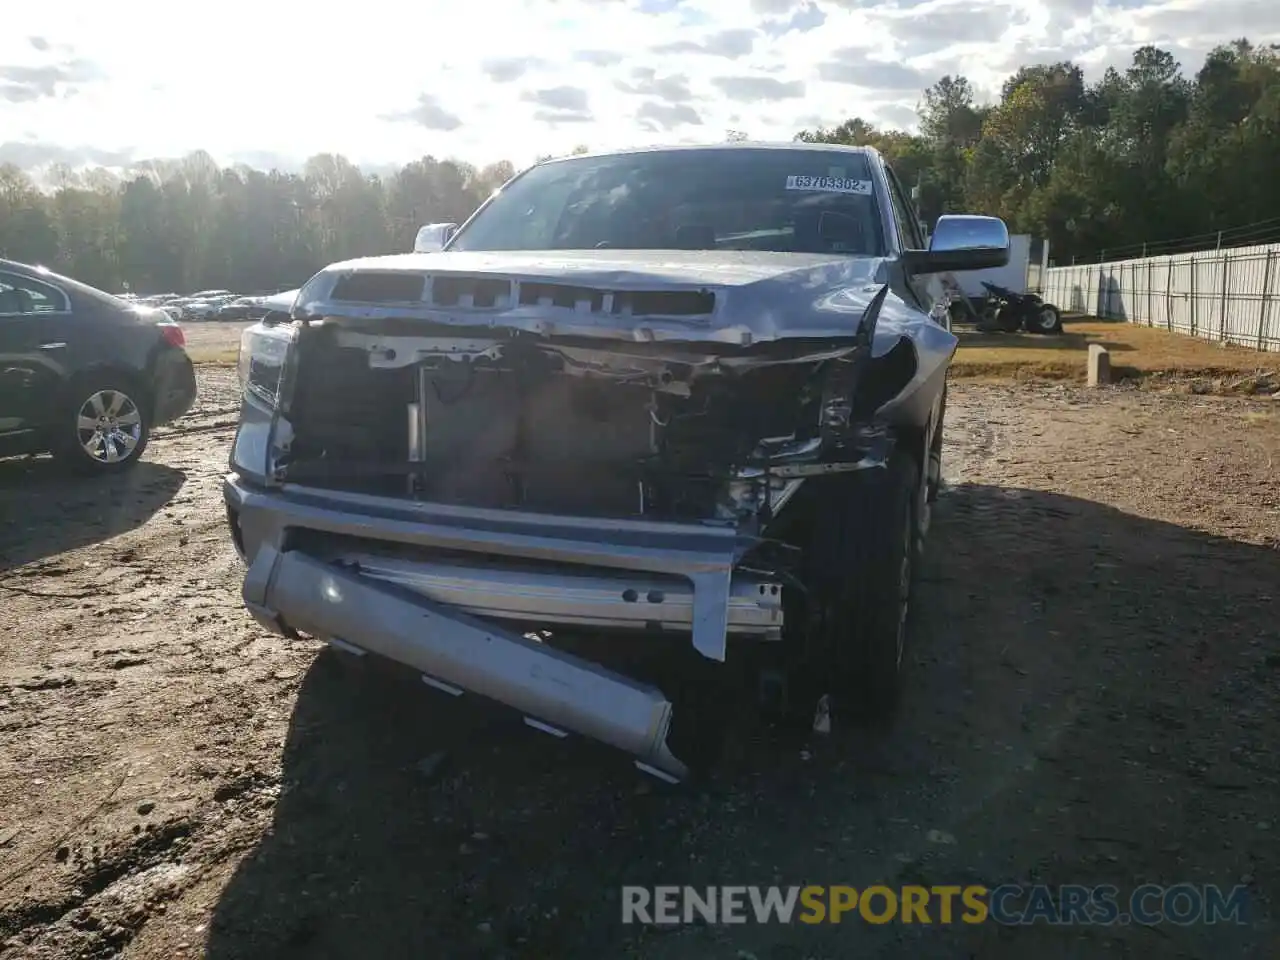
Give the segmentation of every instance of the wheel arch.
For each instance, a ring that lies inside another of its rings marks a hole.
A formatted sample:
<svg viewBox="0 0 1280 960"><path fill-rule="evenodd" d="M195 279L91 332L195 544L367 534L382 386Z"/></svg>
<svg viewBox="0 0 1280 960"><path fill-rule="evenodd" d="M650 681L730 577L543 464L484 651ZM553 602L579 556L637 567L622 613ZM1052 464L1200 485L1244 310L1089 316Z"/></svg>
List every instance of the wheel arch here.
<svg viewBox="0 0 1280 960"><path fill-rule="evenodd" d="M155 390L144 373L121 361L112 360L96 362L79 369L69 375L63 383L61 394L62 404L75 401L77 392L95 383L106 384L113 380L120 381L120 385L132 388L130 396L144 406L146 415L150 416L154 413Z"/></svg>
<svg viewBox="0 0 1280 960"><path fill-rule="evenodd" d="M942 389L928 410L928 414L922 421L902 422L895 425L894 432L896 442L911 458L921 472L921 480L928 479L929 458L941 439L946 406L947 387L945 380Z"/></svg>

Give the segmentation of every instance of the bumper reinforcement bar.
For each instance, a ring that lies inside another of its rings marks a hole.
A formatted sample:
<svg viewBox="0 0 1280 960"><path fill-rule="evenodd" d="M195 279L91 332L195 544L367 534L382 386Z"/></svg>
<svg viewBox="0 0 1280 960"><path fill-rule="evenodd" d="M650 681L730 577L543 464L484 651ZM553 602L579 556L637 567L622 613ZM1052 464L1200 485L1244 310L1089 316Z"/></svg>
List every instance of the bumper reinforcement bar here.
<svg viewBox="0 0 1280 960"><path fill-rule="evenodd" d="M661 691L590 662L480 620L393 584L352 573L297 550L282 552L265 542L257 552L243 583L245 604L261 624L277 633L292 628L410 666L444 689L454 686L490 698L522 712L531 726L554 733L571 730L633 754L639 768L669 781L683 780L689 771L666 745L673 707Z"/></svg>
<svg viewBox="0 0 1280 960"><path fill-rule="evenodd" d="M504 564L426 561L368 554L317 550L312 555L374 580L392 583L455 610L494 620L554 626L593 627L612 629L654 629L691 633L694 622L694 590L687 579L635 572L584 569L567 565L553 571L540 571ZM729 635L780 641L784 622L780 582L743 575L732 578L726 601L728 605L727 626Z"/></svg>

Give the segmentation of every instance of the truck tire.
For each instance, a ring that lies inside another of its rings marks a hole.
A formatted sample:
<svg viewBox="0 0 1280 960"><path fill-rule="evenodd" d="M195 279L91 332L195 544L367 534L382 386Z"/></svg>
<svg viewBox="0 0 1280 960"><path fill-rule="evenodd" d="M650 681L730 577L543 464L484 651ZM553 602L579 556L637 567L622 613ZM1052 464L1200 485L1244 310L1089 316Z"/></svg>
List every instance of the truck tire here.
<svg viewBox="0 0 1280 960"><path fill-rule="evenodd" d="M903 451L895 452L884 469L861 471L823 491L810 547L807 586L810 591L811 618L805 653L806 694L830 694L834 715L879 721L893 713L899 699L910 602L919 550L918 521L921 470L916 458Z"/></svg>
<svg viewBox="0 0 1280 960"><path fill-rule="evenodd" d="M931 504L936 502L942 486L942 458L946 412L947 389L944 385L938 416L929 450L929 464L925 479L927 485L926 502Z"/></svg>

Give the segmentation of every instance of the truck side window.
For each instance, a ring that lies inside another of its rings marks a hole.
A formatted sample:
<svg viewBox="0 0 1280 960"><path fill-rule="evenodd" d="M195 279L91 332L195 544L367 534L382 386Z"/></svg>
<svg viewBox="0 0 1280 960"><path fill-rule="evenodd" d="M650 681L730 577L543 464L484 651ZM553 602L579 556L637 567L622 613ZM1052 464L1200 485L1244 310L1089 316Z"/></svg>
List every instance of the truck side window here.
<svg viewBox="0 0 1280 960"><path fill-rule="evenodd" d="M899 234L905 247L912 249L924 249L926 245L920 230L919 221L913 206L903 191L896 175L886 162L885 167L894 214L898 226Z"/></svg>

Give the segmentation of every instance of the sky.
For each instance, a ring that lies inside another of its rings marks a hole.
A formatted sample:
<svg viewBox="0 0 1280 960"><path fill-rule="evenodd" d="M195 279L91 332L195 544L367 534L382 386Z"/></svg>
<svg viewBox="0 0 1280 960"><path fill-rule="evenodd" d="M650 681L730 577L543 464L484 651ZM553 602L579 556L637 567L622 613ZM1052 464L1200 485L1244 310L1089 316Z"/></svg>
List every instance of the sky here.
<svg viewBox="0 0 1280 960"><path fill-rule="evenodd" d="M522 167L539 155L644 144L719 141L732 128L759 140L790 139L798 130L860 117L885 127L912 129L922 90L946 74L967 76L984 99L996 99L1001 81L1023 64L1072 59L1094 80L1109 66L1125 67L1135 47L1151 42L1173 52L1192 76L1211 47L1244 35L1256 43L1280 41L1280 2L1273 0L541 0L362 0L358 4L247 0L185 5L151 0L48 0L8 4L0 37L0 161L35 169L52 162L120 167L133 161L206 150L219 162L294 169L313 153L336 152L369 169L389 169L425 155L461 158L479 166L505 158Z"/></svg>

